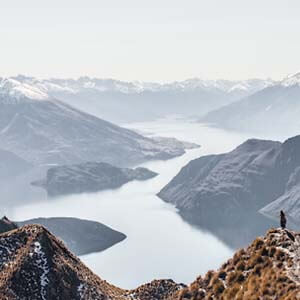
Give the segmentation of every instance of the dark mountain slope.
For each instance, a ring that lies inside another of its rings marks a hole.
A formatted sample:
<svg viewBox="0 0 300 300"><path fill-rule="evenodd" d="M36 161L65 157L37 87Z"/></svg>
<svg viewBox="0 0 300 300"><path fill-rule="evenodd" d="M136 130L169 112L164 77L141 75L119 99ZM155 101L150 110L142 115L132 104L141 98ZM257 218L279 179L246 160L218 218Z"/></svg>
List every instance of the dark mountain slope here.
<svg viewBox="0 0 300 300"><path fill-rule="evenodd" d="M158 196L164 200L173 203L182 211L197 211L199 218L208 214L214 214L214 217L225 217L229 218L234 215L246 210L256 211L266 204L271 202L283 189L284 183L276 184L279 180L275 164L281 150L281 143L272 141L254 140L249 140L231 152L226 154L205 156L190 162L187 166L184 167L174 179L159 192Z"/></svg>

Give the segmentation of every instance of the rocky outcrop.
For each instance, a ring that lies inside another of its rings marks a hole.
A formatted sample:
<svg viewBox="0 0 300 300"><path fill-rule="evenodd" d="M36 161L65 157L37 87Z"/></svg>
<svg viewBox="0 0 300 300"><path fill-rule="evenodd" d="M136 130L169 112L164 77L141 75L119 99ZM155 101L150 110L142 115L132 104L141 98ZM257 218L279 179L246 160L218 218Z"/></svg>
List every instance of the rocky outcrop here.
<svg viewBox="0 0 300 300"><path fill-rule="evenodd" d="M83 164L61 166L53 167L48 170L46 179L41 181L33 182L33 185L42 187L46 189L48 196L53 197L62 195L82 193L90 193L108 189L113 189L118 188L127 183L134 180L146 180L157 176L158 174L145 168L138 168L134 169L124 168L118 168L106 163L88 162Z"/></svg>

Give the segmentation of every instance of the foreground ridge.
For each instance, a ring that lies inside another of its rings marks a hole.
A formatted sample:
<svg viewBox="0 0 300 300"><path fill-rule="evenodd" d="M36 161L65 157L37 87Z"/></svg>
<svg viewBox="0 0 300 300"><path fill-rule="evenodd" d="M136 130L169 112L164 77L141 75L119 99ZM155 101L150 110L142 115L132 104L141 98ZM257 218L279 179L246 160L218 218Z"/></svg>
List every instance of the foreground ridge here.
<svg viewBox="0 0 300 300"><path fill-rule="evenodd" d="M74 255L66 248L64 244L41 225L27 225L0 235L0 299L32 299L36 300L59 299L70 299L103 300L110 299L114 300L123 299L137 299L146 300L163 299L183 287L170 280L157 280L131 291L122 289L114 286L101 279L91 271Z"/></svg>
<svg viewBox="0 0 300 300"><path fill-rule="evenodd" d="M300 299L300 234L286 230L280 229L272 229L268 231L266 236L257 238L248 248L240 250L217 271L210 271L203 277L199 277L188 287L173 296L173 299L191 299L195 300L202 299L222 299L226 300L241 299L261 299L265 300L272 299L285 300Z"/></svg>
<svg viewBox="0 0 300 300"><path fill-rule="evenodd" d="M288 300L300 299L300 234L282 229L272 229L268 231L265 237L259 237L247 248L240 250L217 271L210 271L203 277L199 277L188 287L176 283L172 280L155 280L132 290L125 290L112 285L101 279L90 271L80 260L67 249L63 243L42 226L38 225L27 225L0 235L0 299L31 299L35 300L54 299L87 299L114 300L122 299L135 300L177 300L190 299L194 300L203 299L237 300L241 299Z"/></svg>

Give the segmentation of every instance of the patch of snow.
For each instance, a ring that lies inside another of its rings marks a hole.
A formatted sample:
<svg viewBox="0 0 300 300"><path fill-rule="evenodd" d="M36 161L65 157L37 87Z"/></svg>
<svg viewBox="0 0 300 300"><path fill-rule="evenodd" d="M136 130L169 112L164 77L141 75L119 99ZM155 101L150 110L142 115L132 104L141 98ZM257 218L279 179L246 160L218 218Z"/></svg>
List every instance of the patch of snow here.
<svg viewBox="0 0 300 300"><path fill-rule="evenodd" d="M43 271L42 275L40 276L41 290L41 296L43 300L47 300L46 295L46 289L45 289L49 282L49 280L47 276L49 272L49 268L46 256L44 252L42 251L42 247L40 243L41 242L35 242L34 245L34 251L37 255L39 257L35 261L36 266Z"/></svg>

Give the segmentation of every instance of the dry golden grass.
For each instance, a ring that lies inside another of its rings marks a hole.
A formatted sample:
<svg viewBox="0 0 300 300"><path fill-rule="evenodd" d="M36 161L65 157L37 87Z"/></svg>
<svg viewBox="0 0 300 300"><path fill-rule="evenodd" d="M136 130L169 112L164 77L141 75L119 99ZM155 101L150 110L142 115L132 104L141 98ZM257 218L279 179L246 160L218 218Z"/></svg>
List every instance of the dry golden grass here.
<svg viewBox="0 0 300 300"><path fill-rule="evenodd" d="M208 299L233 300L300 300L300 278L297 280L290 275L291 269L295 263L293 256L295 249L295 245L286 232L279 229L271 229L265 238L257 238L247 249L243 249L236 252L233 258L224 263L220 269L216 272L210 271L203 278L198 278L190 287L185 289L178 295L174 295L171 299L210 300Z"/></svg>

